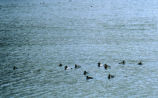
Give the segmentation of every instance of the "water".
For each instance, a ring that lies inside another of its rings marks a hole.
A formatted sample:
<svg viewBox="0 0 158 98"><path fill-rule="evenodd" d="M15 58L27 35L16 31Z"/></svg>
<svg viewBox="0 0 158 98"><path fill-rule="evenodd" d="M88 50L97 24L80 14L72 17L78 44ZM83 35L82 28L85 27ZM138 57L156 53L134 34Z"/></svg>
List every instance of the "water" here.
<svg viewBox="0 0 158 98"><path fill-rule="evenodd" d="M24 97L28 98L32 97L41 98L45 97L56 98L80 98L84 97L93 98L103 97L112 98L124 98L129 97L134 98L157 97L158 87L158 55L157 45L158 43L158 33L157 29L158 17L157 13L158 11L158 0L152 0L105 0L52 0L1 0L0 3L0 76L0 96L3 98L13 97L18 98ZM74 64L78 64L82 66L80 69L74 69L65 71L63 67L57 67L61 63L74 68ZM111 65L111 69L105 71L104 68L98 68L97 65L98 61ZM87 81L83 73L84 70L89 71L88 75L93 77L95 79ZM115 75L115 78L108 80L107 77L108 73ZM127 64L123 65L117 64L122 60L126 60ZM137 65L138 61L143 61L143 65ZM19 69L12 70L14 65Z"/></svg>

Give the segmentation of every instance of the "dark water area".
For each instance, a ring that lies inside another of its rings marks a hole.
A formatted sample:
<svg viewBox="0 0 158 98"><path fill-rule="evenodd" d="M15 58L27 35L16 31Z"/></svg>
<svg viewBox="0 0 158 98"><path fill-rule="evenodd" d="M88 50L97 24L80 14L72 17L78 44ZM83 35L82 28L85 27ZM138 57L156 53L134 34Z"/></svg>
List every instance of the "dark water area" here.
<svg viewBox="0 0 158 98"><path fill-rule="evenodd" d="M125 98L129 97L134 98L144 98L148 97L155 98L158 96L158 38L157 24L158 22L158 1L156 0L98 0L30 0L1 0L0 3L0 98L7 98L11 97L20 98L48 98L106 98ZM106 70L102 67L98 68L97 65L98 62L105 63L111 66L111 69ZM89 72L88 76L92 76L93 80L87 80L83 73L85 70ZM116 76L114 78L109 80L107 77L109 73ZM65 65L74 68L70 70L64 70ZM80 69L74 69L75 64L81 65ZM119 64L122 60L126 61L126 65ZM139 60L143 62L143 65L138 65ZM61 62L64 66L60 67L58 66ZM17 69L12 69L15 65Z"/></svg>

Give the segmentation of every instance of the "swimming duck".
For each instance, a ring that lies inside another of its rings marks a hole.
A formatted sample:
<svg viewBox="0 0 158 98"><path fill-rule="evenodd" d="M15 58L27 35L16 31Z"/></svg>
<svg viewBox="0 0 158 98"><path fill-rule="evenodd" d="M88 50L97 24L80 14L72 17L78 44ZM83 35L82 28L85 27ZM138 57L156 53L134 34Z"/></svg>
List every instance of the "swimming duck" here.
<svg viewBox="0 0 158 98"><path fill-rule="evenodd" d="M98 63L98 67L104 66L103 65L103 63L102 65L99 61Z"/></svg>
<svg viewBox="0 0 158 98"><path fill-rule="evenodd" d="M123 64L124 65L126 63L124 59L123 61L118 64Z"/></svg>
<svg viewBox="0 0 158 98"><path fill-rule="evenodd" d="M142 65L143 63L141 61L137 64L139 65Z"/></svg>
<svg viewBox="0 0 158 98"><path fill-rule="evenodd" d="M64 69L67 70L68 68L68 66L65 66Z"/></svg>
<svg viewBox="0 0 158 98"><path fill-rule="evenodd" d="M13 70L19 69L15 66L14 65Z"/></svg>
<svg viewBox="0 0 158 98"><path fill-rule="evenodd" d="M62 64L59 64L59 67L62 67Z"/></svg>
<svg viewBox="0 0 158 98"><path fill-rule="evenodd" d="M64 68L66 70L71 69L73 68L71 68L66 65Z"/></svg>
<svg viewBox="0 0 158 98"><path fill-rule="evenodd" d="M81 68L81 66L76 64L75 65L75 69L80 68Z"/></svg>
<svg viewBox="0 0 158 98"><path fill-rule="evenodd" d="M99 61L98 63L98 67L100 67L101 63Z"/></svg>
<svg viewBox="0 0 158 98"><path fill-rule="evenodd" d="M86 75L86 80L91 79L93 79L93 77L87 76Z"/></svg>
<svg viewBox="0 0 158 98"><path fill-rule="evenodd" d="M85 70L83 74L86 75L89 73L86 71Z"/></svg>
<svg viewBox="0 0 158 98"><path fill-rule="evenodd" d="M114 78L114 75L109 74L108 77L108 79Z"/></svg>
<svg viewBox="0 0 158 98"><path fill-rule="evenodd" d="M104 68L107 70L109 68L110 68L112 67L106 64L104 64Z"/></svg>

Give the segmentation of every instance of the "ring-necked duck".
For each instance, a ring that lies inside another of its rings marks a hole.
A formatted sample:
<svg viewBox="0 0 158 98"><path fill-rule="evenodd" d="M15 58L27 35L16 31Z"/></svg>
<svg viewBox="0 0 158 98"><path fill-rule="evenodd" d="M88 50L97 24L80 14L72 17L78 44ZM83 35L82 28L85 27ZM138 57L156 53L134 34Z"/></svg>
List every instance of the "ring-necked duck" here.
<svg viewBox="0 0 158 98"><path fill-rule="evenodd" d="M71 68L66 65L64 68L66 70L71 69L73 68Z"/></svg>
<svg viewBox="0 0 158 98"><path fill-rule="evenodd" d="M59 64L59 67L62 67L62 64Z"/></svg>
<svg viewBox="0 0 158 98"><path fill-rule="evenodd" d="M141 61L137 64L139 65L143 65L143 63Z"/></svg>
<svg viewBox="0 0 158 98"><path fill-rule="evenodd" d="M123 64L124 65L126 63L124 59L123 61L118 64Z"/></svg>
<svg viewBox="0 0 158 98"><path fill-rule="evenodd" d="M108 79L114 78L114 75L109 74L108 77Z"/></svg>
<svg viewBox="0 0 158 98"><path fill-rule="evenodd" d="M98 67L100 67L101 63L99 61L98 63Z"/></svg>
<svg viewBox="0 0 158 98"><path fill-rule="evenodd" d="M89 73L86 71L85 70L83 74L86 75Z"/></svg>
<svg viewBox="0 0 158 98"><path fill-rule="evenodd" d="M14 65L13 70L19 69L15 66Z"/></svg>
<svg viewBox="0 0 158 98"><path fill-rule="evenodd" d="M104 64L104 68L107 70L109 68L110 68L112 67L106 64Z"/></svg>
<svg viewBox="0 0 158 98"><path fill-rule="evenodd" d="M76 64L75 65L75 69L80 68L81 68L81 66Z"/></svg>
<svg viewBox="0 0 158 98"><path fill-rule="evenodd" d="M98 67L99 67L103 66L99 61L98 63Z"/></svg>

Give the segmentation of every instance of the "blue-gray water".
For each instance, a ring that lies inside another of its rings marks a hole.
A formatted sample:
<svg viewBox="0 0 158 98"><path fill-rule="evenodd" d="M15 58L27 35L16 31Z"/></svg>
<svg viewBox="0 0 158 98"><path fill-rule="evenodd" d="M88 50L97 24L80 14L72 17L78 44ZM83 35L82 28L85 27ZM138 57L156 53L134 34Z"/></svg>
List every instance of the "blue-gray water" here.
<svg viewBox="0 0 158 98"><path fill-rule="evenodd" d="M133 98L158 97L158 32L157 28L158 18L158 0L0 0L0 97L5 98L12 97L19 98L24 97L28 98L33 97L40 98L38 97L45 98L49 97L52 98L96 98L100 97L107 98L125 98L129 97ZM65 71L63 67L58 67L59 62L74 68L74 64L78 64L82 66L80 69L74 69ZM108 64L112 67L106 71L102 68L98 68L97 63L99 62ZM93 77L94 79L87 81L83 73L84 70L89 71L88 75ZM107 76L109 73L115 75L115 78L108 80ZM126 60L127 64L123 65L117 64L122 60ZM137 65L138 61L143 61L143 65ZM12 70L14 65L19 69Z"/></svg>

